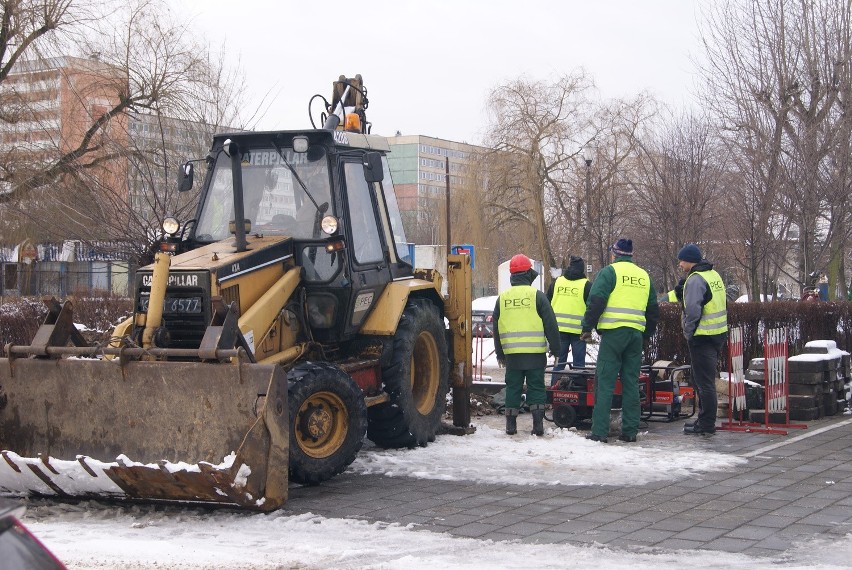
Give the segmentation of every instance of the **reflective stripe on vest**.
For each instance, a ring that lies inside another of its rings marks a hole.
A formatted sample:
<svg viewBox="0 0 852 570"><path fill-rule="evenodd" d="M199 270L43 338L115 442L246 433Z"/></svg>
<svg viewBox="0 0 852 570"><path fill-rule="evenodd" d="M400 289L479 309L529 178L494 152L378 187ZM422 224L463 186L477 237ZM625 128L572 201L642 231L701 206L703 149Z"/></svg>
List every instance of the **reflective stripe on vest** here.
<svg viewBox="0 0 852 570"><path fill-rule="evenodd" d="M528 353L546 353L547 345L543 323L537 311L536 304L537 289L527 285L516 285L499 295L499 303L498 332L501 345L505 354Z"/></svg>
<svg viewBox="0 0 852 570"><path fill-rule="evenodd" d="M586 305L583 296L588 278L569 280L562 275L554 282L553 296L551 304L554 311L560 332L578 334L582 332L581 322L586 309Z"/></svg>
<svg viewBox="0 0 852 570"><path fill-rule="evenodd" d="M607 305L600 318L597 326L598 330L605 330L623 327L633 328L644 332L646 323L645 316L650 290L650 277L646 271L631 262L616 262L611 265L615 273L615 286L608 299Z"/></svg>
<svg viewBox="0 0 852 570"><path fill-rule="evenodd" d="M694 335L718 335L728 331L727 319L725 286L721 277L716 271L711 269L706 271L694 272L689 275L687 282L696 274L707 283L712 296L711 300L702 307L702 313L696 329Z"/></svg>

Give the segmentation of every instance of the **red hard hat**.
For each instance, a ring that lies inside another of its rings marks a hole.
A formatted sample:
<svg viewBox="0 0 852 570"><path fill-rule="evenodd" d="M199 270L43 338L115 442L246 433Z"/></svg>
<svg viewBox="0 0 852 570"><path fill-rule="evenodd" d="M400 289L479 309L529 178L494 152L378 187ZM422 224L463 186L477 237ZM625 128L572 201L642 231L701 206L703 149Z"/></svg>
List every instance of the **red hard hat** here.
<svg viewBox="0 0 852 570"><path fill-rule="evenodd" d="M526 271L532 268L532 264L530 260L527 256L521 254L516 254L511 258L509 268L511 273L518 273Z"/></svg>

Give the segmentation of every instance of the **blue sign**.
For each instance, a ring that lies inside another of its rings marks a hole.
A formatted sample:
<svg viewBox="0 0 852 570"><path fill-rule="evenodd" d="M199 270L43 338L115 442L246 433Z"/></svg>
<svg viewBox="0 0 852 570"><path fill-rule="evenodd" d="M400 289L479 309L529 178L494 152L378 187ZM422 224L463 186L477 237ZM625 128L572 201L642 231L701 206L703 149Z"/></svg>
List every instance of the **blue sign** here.
<svg viewBox="0 0 852 570"><path fill-rule="evenodd" d="M470 256L470 264L472 269L474 266L475 254L474 249L474 245L470 244L461 244L459 245L453 245L451 248L451 252L457 255L462 254Z"/></svg>

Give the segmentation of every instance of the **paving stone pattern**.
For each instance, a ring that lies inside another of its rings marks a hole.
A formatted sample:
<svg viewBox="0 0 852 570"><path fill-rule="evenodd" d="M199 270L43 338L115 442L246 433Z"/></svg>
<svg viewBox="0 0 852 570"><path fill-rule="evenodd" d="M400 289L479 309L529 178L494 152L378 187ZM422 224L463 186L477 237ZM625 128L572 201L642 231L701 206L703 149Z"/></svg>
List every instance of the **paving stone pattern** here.
<svg viewBox="0 0 852 570"><path fill-rule="evenodd" d="M316 487L291 486L286 511L294 514L310 512L328 517L415 524L416 528L463 537L533 543L605 544L613 548L695 549L743 553L758 556L777 556L795 542L815 538L839 538L852 531L852 416L841 415L808 423L807 430L790 430L788 435L720 431L713 437L701 436L701 445L710 450L748 457L748 463L730 472L703 473L691 478L632 486L533 486L433 480L347 473ZM696 438L681 434L683 422L651 423L635 445L659 447L661 453L672 453L678 438Z"/></svg>

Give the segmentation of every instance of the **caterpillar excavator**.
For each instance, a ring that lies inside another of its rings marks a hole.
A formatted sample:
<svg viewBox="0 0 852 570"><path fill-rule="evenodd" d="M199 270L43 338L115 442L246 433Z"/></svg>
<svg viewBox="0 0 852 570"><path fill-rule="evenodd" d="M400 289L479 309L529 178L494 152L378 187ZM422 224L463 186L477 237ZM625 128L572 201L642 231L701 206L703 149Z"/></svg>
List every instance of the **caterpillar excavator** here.
<svg viewBox="0 0 852 570"><path fill-rule="evenodd" d="M204 170L196 216L190 220L166 219L155 262L136 271L132 316L116 327L107 346L89 346L74 327L72 303L46 299L48 314L29 346L6 346L0 370L0 494L226 503L259 510L274 510L286 502L289 482L317 484L342 472L355 459L365 436L385 448L412 448L430 443L439 431L450 386L454 396L453 424L462 432L469 428L471 272L467 255L448 255L446 296L439 271L413 268L388 166L387 139L368 133L366 91L360 78L339 78L323 114L323 127L301 131L239 132L216 135L206 158L184 163L178 180L181 192L192 189L198 162Z"/></svg>

